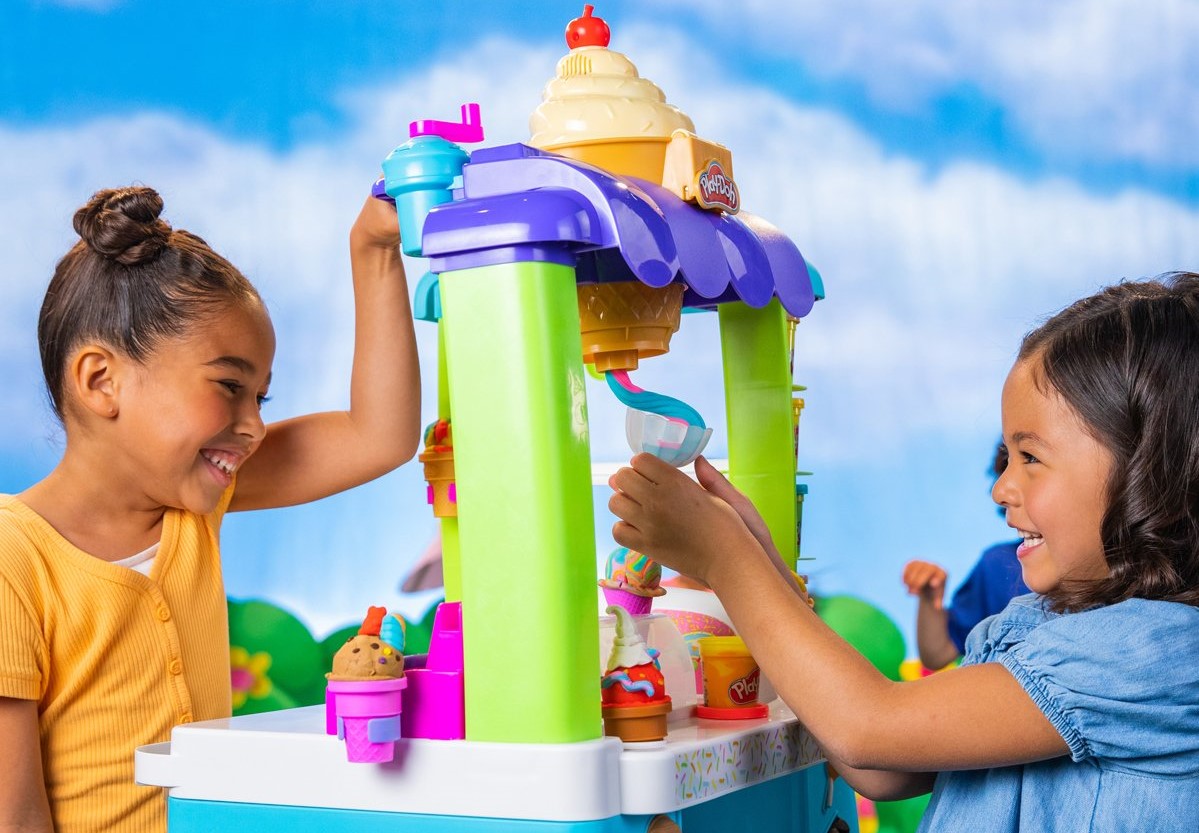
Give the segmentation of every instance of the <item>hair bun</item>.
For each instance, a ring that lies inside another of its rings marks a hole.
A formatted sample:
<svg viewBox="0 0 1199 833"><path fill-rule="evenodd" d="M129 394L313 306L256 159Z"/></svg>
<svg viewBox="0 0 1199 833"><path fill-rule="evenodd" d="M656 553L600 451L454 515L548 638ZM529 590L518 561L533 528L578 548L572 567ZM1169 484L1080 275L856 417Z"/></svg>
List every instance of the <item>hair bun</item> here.
<svg viewBox="0 0 1199 833"><path fill-rule="evenodd" d="M168 244L171 231L170 225L159 218L163 205L162 197L153 189L142 185L123 188L102 190L94 194L87 204L77 211L73 220L74 229L92 250L123 265L130 266L153 261Z"/></svg>

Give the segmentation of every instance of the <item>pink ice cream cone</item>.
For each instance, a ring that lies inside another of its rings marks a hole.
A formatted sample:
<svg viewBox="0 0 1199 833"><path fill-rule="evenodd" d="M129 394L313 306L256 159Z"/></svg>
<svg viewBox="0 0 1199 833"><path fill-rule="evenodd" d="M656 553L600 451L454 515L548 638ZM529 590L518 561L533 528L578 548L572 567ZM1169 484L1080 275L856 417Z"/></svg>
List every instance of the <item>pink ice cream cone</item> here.
<svg viewBox="0 0 1199 833"><path fill-rule="evenodd" d="M394 759L394 742L400 738L400 717L402 709L402 692L408 683L404 677L390 679L340 681L330 680L327 685L326 698L327 711L338 727L337 734L346 741L347 758L350 762L381 763Z"/></svg>
<svg viewBox="0 0 1199 833"><path fill-rule="evenodd" d="M643 554L624 547L618 547L609 555L605 567L605 577L598 582L603 589L607 604L621 607L632 615L644 615L650 613L653 597L663 595L666 591L660 587L661 567L651 559Z"/></svg>
<svg viewBox="0 0 1199 833"><path fill-rule="evenodd" d="M394 759L394 742L371 742L369 735L369 727L370 719L362 718L343 718L343 731L348 761L363 763L386 763Z"/></svg>
<svg viewBox="0 0 1199 833"><path fill-rule="evenodd" d="M640 595L626 590L613 588L604 586L603 591L607 604L620 606L633 615L644 615L651 612L652 604L652 597Z"/></svg>

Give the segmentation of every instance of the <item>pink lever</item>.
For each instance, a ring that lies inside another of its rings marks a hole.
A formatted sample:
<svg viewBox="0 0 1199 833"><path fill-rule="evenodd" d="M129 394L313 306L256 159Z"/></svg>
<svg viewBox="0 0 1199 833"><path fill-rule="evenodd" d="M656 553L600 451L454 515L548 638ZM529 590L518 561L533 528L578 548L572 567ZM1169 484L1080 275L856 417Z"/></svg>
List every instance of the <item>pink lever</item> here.
<svg viewBox="0 0 1199 833"><path fill-rule="evenodd" d="M484 135L480 117L480 109L478 103L466 103L461 106L462 122L453 122L434 120L417 120L410 123L409 130L410 138L427 135L435 135L456 143L474 143L483 141Z"/></svg>

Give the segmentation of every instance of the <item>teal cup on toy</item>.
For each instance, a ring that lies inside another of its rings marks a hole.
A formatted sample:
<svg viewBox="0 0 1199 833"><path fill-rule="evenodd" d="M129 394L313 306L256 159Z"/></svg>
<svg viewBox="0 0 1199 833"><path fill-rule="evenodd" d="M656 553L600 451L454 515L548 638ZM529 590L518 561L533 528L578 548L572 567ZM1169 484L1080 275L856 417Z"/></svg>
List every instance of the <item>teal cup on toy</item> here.
<svg viewBox="0 0 1199 833"><path fill-rule="evenodd" d="M414 137L391 152L382 163L385 192L395 200L402 240L402 251L409 256L421 256L423 224L429 212L437 206L453 201L452 187L470 156L456 144L436 135L424 135Z"/></svg>

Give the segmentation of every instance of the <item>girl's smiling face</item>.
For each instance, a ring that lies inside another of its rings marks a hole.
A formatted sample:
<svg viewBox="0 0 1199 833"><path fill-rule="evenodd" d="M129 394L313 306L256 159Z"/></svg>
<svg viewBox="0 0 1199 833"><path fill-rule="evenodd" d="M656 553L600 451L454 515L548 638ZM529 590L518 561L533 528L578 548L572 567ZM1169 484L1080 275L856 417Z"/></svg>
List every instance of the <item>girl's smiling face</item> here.
<svg viewBox="0 0 1199 833"><path fill-rule="evenodd" d="M1107 506L1107 485L1112 455L1088 432L1074 409L1044 381L1037 356L1017 362L1007 377L1002 394L1003 437L1009 453L1009 464L992 489L993 500L1005 508L1008 525L1018 530L1024 540L1017 551L1026 585L1041 594L1054 590L1064 580L1091 580L1108 575L1099 528Z"/></svg>
<svg viewBox="0 0 1199 833"><path fill-rule="evenodd" d="M126 450L122 473L152 502L207 514L214 509L237 469L256 450L266 433L259 409L268 389L275 346L273 327L259 301L227 306L222 312L196 324L185 337L163 343L146 362L133 368L125 377L120 395L118 423Z"/></svg>

